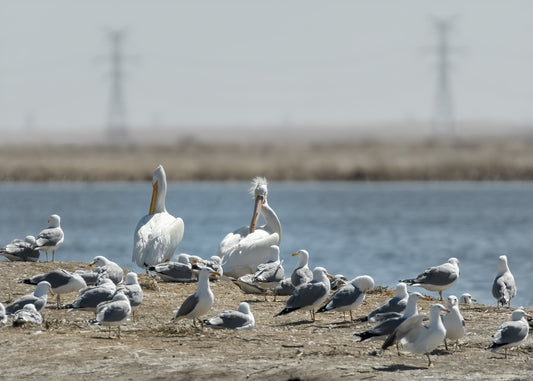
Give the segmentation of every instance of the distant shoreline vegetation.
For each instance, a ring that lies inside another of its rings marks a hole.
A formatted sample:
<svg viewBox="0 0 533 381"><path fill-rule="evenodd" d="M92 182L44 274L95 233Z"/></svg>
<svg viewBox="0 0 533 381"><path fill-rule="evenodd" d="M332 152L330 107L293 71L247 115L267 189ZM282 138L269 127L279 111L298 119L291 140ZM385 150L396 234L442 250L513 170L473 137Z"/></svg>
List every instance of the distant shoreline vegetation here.
<svg viewBox="0 0 533 381"><path fill-rule="evenodd" d="M221 181L248 180L257 175L265 176L272 181L456 181L533 181L533 136L498 138L469 138L438 140L409 140L351 139L343 142L301 143L286 141L279 144L267 143L203 143L195 141L172 145L133 145L129 146L93 145L0 146L0 181L151 181L153 169L159 164L164 164L169 181Z"/></svg>

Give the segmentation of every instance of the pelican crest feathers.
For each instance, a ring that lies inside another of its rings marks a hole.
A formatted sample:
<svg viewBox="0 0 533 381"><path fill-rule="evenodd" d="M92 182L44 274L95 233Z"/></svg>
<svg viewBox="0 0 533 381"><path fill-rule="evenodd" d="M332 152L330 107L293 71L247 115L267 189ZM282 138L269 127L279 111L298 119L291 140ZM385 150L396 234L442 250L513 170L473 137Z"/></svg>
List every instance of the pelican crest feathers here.
<svg viewBox="0 0 533 381"><path fill-rule="evenodd" d="M249 190L250 194L255 197L255 193L256 189L260 186L267 186L267 181L265 177L264 177L257 176L253 178L251 182L251 186Z"/></svg>

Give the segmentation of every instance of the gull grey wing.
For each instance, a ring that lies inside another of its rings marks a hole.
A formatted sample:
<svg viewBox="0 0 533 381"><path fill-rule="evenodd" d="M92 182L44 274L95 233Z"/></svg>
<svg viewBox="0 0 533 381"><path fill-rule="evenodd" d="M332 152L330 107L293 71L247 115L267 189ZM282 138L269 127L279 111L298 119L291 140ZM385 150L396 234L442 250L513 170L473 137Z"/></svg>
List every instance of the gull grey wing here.
<svg viewBox="0 0 533 381"><path fill-rule="evenodd" d="M296 288L292 296L287 300L286 305L287 308L294 308L296 309L312 305L320 298L324 296L328 291L326 287L323 283L319 282L315 283L311 282L300 286Z"/></svg>
<svg viewBox="0 0 533 381"><path fill-rule="evenodd" d="M326 309L333 309L349 305L355 302L359 297L363 295L362 291L358 288L349 283L344 286L335 292L330 298L326 305Z"/></svg>
<svg viewBox="0 0 533 381"><path fill-rule="evenodd" d="M403 338L409 335L420 327L423 327L422 322L426 315L421 314L413 316L405 320L399 325L394 330L386 339L382 346L382 350L386 349L392 345L398 342Z"/></svg>
<svg viewBox="0 0 533 381"><path fill-rule="evenodd" d="M199 300L195 293L186 299L180 307L177 313L176 314L175 318L178 318L182 316L185 316L192 312L197 305Z"/></svg>
<svg viewBox="0 0 533 381"><path fill-rule="evenodd" d="M458 278L458 274L450 269L448 266L436 266L428 269L418 276L414 281L414 283L421 283L419 284L430 283L436 285L446 285L454 281Z"/></svg>

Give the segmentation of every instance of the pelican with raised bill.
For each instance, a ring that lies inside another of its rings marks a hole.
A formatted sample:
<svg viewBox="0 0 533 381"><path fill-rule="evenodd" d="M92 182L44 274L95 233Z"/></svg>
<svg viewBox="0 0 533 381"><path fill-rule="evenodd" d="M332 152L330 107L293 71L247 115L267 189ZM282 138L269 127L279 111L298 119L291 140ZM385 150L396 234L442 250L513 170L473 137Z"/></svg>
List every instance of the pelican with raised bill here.
<svg viewBox="0 0 533 381"><path fill-rule="evenodd" d="M279 246L281 238L281 226L280 221L273 209L269 205L267 199L268 190L266 178L261 177L257 177L252 180L252 185L250 190L253 195L255 200L252 218L250 225L242 227L226 235L220 243L217 254L222 260L222 266L226 275L237 278L249 273L253 273L259 264L264 263L279 255ZM264 218L266 223L258 227L258 219L261 214Z"/></svg>
<svg viewBox="0 0 533 381"><path fill-rule="evenodd" d="M184 223L182 219L178 217L177 218L168 213L165 206L165 201L167 189L166 173L161 165L153 172L153 189L149 212L148 214L141 218L136 227L134 234L134 240L132 257L132 261L142 268L145 268L148 274L148 267L170 260L176 249L183 237L184 231Z"/></svg>

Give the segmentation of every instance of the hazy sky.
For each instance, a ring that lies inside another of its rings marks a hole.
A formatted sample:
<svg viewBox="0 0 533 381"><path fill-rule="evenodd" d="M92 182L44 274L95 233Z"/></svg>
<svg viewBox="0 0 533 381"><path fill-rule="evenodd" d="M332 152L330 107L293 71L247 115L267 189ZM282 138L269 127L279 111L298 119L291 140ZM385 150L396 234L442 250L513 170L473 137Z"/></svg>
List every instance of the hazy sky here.
<svg viewBox="0 0 533 381"><path fill-rule="evenodd" d="M19 128L29 125L35 128L74 128L105 125L109 100L108 30L126 28L127 36L124 48L131 59L127 62L126 103L128 120L132 126L209 125L355 124L394 121L428 120L432 116L436 78L436 60L432 48L436 43L434 17L454 17L450 39L455 47L451 80L455 116L459 121L484 120L495 122L533 123L533 0L487 1L378 0L356 1L271 0L267 1L239 0L226 1L54 0L0 0L0 128Z"/></svg>

